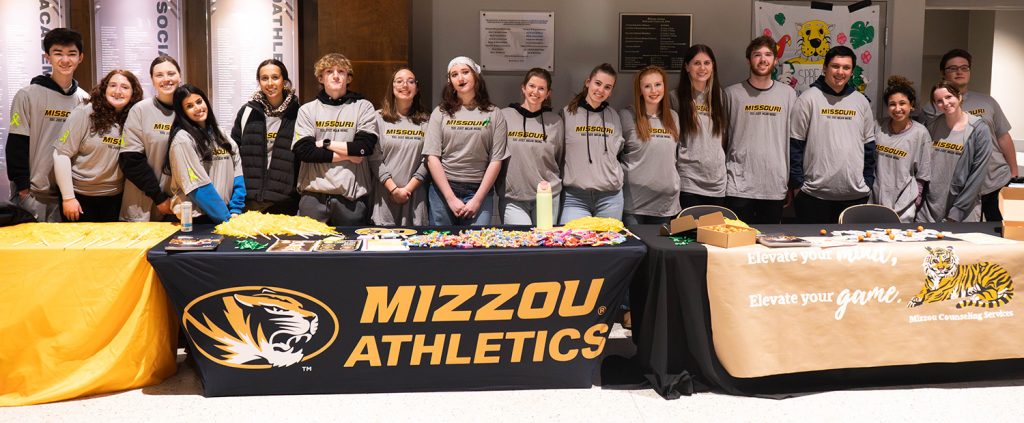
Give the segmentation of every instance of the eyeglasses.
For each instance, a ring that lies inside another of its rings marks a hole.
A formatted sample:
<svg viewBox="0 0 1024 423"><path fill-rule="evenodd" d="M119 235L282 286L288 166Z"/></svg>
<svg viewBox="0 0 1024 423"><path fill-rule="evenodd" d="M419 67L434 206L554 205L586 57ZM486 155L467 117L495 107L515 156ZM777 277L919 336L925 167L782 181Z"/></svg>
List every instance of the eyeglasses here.
<svg viewBox="0 0 1024 423"><path fill-rule="evenodd" d="M407 85L414 86L412 85L417 85L417 81L413 79L409 79L411 80L395 80L393 81L393 85L398 86Z"/></svg>
<svg viewBox="0 0 1024 423"><path fill-rule="evenodd" d="M949 66L944 68L944 71L948 73L953 73L957 71L964 72L969 72L972 68L968 65L962 65L960 66Z"/></svg>

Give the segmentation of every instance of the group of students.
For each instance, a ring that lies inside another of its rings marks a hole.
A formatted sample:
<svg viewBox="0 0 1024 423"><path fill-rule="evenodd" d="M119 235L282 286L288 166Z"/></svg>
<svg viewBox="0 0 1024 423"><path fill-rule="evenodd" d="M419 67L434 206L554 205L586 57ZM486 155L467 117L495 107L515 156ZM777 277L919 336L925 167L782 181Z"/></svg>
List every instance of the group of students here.
<svg viewBox="0 0 1024 423"><path fill-rule="evenodd" d="M848 83L858 60L847 46L833 47L825 56L823 74L799 98L792 88L771 78L777 59L776 41L764 35L751 41L746 50L751 75L742 82L723 88L712 49L702 44L689 47L677 90L669 91L666 71L649 65L634 76L632 102L619 112L607 104L618 76L611 64L601 64L590 72L581 91L557 114L550 108L551 74L542 68L529 70L521 83L522 99L502 109L491 103L480 67L468 56L451 59L439 105L430 113L422 104L415 74L408 67L395 70L379 110L349 87L353 77L351 61L336 52L321 57L313 67L321 88L315 99L300 106L284 64L271 58L257 66L258 89L236 115L230 132L221 129L201 88L181 83L180 68L173 58L162 55L153 60L149 72L157 95L144 101L138 79L128 70L112 70L86 96L72 76L84 53L80 34L60 27L45 34L43 45L54 72L37 77L14 97L7 148L8 174L15 188L14 202L45 221L158 221L178 218L182 201L191 201L196 222L219 223L247 210L303 215L334 225L489 225L496 197L500 221L512 225L535 225L538 183L549 184L560 223L584 216L613 217L631 224L665 223L689 205L726 205L749 223L780 223L784 206L792 201L799 223L834 223L844 207L870 202L893 207L905 221L945 221L1000 220L994 196L1017 173L1009 125L994 99L968 90L971 56L955 49L941 60L942 81L934 85L920 114L913 85L903 77L890 77L883 96L889 115L876 125L867 98Z"/></svg>

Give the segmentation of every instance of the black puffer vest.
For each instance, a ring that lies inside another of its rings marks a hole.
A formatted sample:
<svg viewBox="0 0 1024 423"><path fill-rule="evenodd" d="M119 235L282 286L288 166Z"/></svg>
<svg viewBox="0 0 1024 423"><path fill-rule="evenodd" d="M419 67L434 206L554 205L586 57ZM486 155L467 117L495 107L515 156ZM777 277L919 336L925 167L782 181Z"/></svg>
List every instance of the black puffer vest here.
<svg viewBox="0 0 1024 423"><path fill-rule="evenodd" d="M296 194L296 183L299 165L292 152L291 147L296 119L300 104L294 99L281 117L282 121L274 143L270 166L267 166L266 118L263 105L255 101L250 101L238 111L231 135L238 145L241 159L246 190L246 201L252 201L277 203L287 200ZM246 108L252 109L245 124L245 128L240 128Z"/></svg>

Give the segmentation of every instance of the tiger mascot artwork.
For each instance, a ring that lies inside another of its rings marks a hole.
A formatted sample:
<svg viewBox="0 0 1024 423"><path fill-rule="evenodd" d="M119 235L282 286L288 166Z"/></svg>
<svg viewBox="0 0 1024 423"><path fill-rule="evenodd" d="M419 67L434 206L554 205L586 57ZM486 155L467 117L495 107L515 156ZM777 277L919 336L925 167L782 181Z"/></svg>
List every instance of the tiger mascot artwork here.
<svg viewBox="0 0 1024 423"><path fill-rule="evenodd" d="M799 64L823 64L825 55L832 46L832 41L831 34L836 25L819 20L812 20L798 24L799 28L796 35L800 37L797 42L799 49L799 55L788 60L784 63Z"/></svg>
<svg viewBox="0 0 1024 423"><path fill-rule="evenodd" d="M213 359L227 364L242 365L268 365L274 367L290 366L302 360L305 355L303 349L317 332L319 321L317 314L304 309L301 303L292 297L264 288L257 293L245 294L238 293L221 297L224 315L229 327L222 329L206 315L202 315L203 323L191 316L186 317L186 330L193 328L215 342L214 346L221 351L214 356L197 344L202 353Z"/></svg>
<svg viewBox="0 0 1024 423"><path fill-rule="evenodd" d="M923 260L923 266L926 277L924 286L920 293L909 301L908 307L915 307L928 303L950 300L959 300L956 304L956 308L963 308L967 306L993 308L1007 304L1013 298L1013 282L1008 272L999 264L984 262L967 265L961 265L952 245L945 248L925 247L930 254Z"/></svg>

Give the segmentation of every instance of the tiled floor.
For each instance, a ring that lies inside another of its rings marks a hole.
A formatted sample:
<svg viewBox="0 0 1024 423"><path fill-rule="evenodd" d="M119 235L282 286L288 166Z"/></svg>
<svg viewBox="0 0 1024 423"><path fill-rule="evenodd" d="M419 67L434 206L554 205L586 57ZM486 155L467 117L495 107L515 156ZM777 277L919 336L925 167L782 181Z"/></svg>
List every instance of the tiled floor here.
<svg viewBox="0 0 1024 423"><path fill-rule="evenodd" d="M199 378L188 366L180 365L178 373L160 385L124 392L50 404L0 409L0 422L86 421L90 422L131 421L161 422L166 421L264 421L287 422L344 421L481 421L630 422L634 421L667 422L703 420L722 421L849 421L854 422L895 421L944 422L951 421L1024 422L1024 380L958 384L898 387L820 393L782 400L774 400L705 393L668 402L650 390L623 391L594 388L587 390L564 390L281 396L203 398ZM609 343L609 353L628 353L628 342ZM612 337L624 337L627 333L616 327Z"/></svg>

